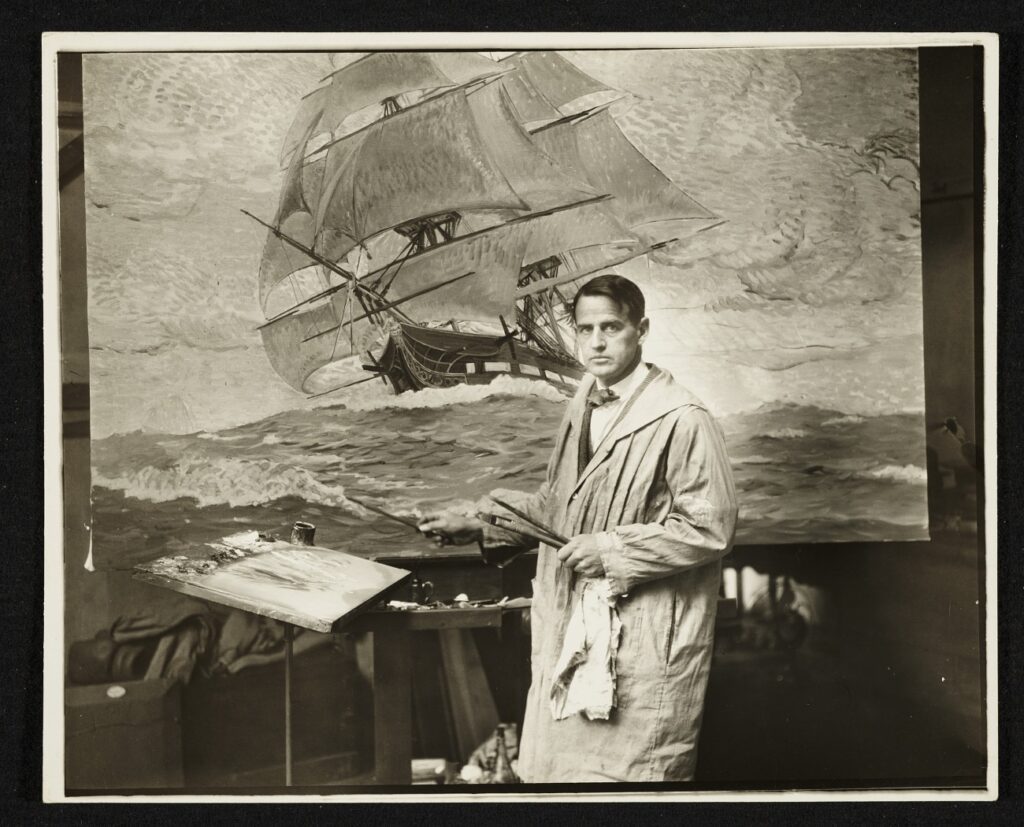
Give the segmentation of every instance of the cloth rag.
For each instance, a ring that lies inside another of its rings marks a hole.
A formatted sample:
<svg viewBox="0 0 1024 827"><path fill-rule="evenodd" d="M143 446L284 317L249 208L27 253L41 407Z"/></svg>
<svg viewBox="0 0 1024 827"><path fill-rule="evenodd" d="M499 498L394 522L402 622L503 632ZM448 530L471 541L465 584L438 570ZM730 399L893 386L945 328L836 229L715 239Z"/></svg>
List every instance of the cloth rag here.
<svg viewBox="0 0 1024 827"><path fill-rule="evenodd" d="M553 719L561 720L581 712L589 720L608 720L616 702L616 684L615 661L621 630L621 622L615 605L617 600L606 578L584 580L566 630L560 655L555 667L550 700Z"/></svg>

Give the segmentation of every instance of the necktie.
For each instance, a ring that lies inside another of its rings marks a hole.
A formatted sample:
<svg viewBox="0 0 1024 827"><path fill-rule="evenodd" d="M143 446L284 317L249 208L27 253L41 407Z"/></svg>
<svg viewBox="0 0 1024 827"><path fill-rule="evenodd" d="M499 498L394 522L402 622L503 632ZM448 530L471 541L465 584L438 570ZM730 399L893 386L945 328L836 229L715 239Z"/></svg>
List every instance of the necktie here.
<svg viewBox="0 0 1024 827"><path fill-rule="evenodd" d="M581 475L592 457L590 432L593 409L620 398L613 390L598 387L595 383L587 399L581 423L578 447L578 476Z"/></svg>

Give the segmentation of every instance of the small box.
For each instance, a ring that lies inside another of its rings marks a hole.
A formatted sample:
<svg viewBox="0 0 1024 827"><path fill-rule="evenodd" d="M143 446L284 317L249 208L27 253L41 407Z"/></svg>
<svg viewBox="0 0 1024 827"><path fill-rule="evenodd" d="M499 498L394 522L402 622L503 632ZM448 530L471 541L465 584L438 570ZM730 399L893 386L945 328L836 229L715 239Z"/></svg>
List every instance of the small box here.
<svg viewBox="0 0 1024 827"><path fill-rule="evenodd" d="M175 680L154 680L67 687L65 694L65 787L68 792L135 789L180 788L183 784L180 686Z"/></svg>

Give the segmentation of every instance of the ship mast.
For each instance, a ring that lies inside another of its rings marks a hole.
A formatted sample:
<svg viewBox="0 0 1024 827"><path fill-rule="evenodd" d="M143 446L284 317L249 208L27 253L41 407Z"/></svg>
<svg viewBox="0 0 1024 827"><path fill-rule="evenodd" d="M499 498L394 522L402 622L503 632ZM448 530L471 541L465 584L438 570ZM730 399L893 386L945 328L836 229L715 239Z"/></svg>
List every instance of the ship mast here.
<svg viewBox="0 0 1024 827"><path fill-rule="evenodd" d="M270 318L260 329L272 366L292 386L310 393L313 372L361 352L384 374L373 349L404 334L398 329L438 330L452 319L452 337L467 336L453 322L502 322L506 333L484 347L505 347L514 364L524 353L545 354L557 372L582 370L573 357L566 321L570 307L559 287L656 250L677 239L660 221L715 217L681 191L622 134L602 104L573 112L569 104L595 92L614 92L554 52L521 52L498 63L467 53L396 52L367 54L323 79L330 82L304 98L281 153L291 157L278 211L272 225L244 212L269 230L259 280L261 303ZM271 316L267 296L287 279L296 291L296 302ZM302 271L317 265L343 282L316 289ZM371 259L382 254L387 264L367 273L352 264L356 252ZM316 130L329 132L328 141L307 154ZM458 359L459 345L453 345L437 359ZM375 104L379 108L372 124L363 118ZM284 250L298 251L304 259L298 263ZM525 343L524 349L512 348L511 336ZM516 330L503 324L514 317Z"/></svg>

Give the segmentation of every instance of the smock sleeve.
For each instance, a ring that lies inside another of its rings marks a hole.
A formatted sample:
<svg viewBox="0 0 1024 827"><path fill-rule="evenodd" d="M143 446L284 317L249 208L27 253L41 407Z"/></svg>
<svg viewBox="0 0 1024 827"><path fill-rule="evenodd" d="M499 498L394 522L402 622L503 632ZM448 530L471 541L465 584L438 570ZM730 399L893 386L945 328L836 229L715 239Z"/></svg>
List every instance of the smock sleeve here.
<svg viewBox="0 0 1024 827"><path fill-rule="evenodd" d="M732 545L738 510L734 483L721 429L707 411L695 407L682 409L675 414L677 420L666 449L662 474L671 505L668 515L662 522L625 524L597 535L605 571L615 594L626 594L642 583L715 561L725 555Z"/></svg>

